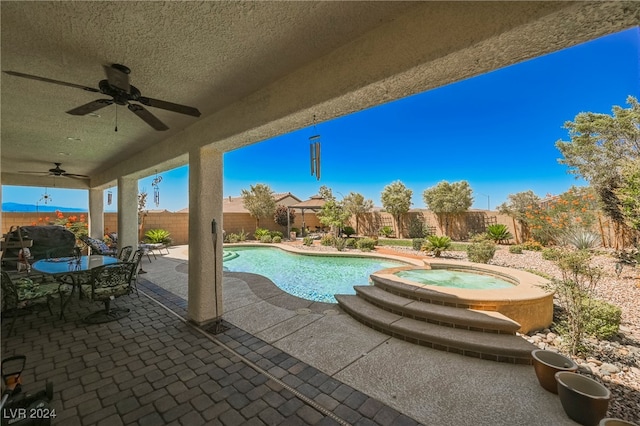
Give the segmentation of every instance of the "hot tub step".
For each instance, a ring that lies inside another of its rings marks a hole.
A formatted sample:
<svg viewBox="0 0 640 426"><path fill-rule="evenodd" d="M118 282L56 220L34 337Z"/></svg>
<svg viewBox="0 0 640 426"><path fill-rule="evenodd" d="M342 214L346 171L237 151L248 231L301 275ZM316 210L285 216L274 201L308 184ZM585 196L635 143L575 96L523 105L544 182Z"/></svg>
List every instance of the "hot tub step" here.
<svg viewBox="0 0 640 426"><path fill-rule="evenodd" d="M356 294L370 303L380 308L405 317L444 326L491 333L514 334L520 328L520 324L514 321L498 312L492 311L483 311L432 304L414 300L390 293L376 286L355 286Z"/></svg>
<svg viewBox="0 0 640 426"><path fill-rule="evenodd" d="M354 318L366 325L376 330L406 341L437 349L469 356L496 361L523 364L531 364L531 351L536 347L518 336L505 334L485 333L474 331L441 326L423 321L407 318L379 308L369 303L361 297L352 295L336 295L339 305Z"/></svg>

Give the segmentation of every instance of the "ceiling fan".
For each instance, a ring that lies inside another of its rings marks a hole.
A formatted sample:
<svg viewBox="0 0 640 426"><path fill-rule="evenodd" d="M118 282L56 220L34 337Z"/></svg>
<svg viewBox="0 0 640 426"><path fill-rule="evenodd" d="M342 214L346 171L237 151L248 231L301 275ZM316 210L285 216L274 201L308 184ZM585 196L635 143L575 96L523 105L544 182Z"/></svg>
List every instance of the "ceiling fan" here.
<svg viewBox="0 0 640 426"><path fill-rule="evenodd" d="M56 167L44 172L32 171L18 171L18 173L29 174L35 174L48 175L56 177L66 177L78 179L89 179L90 177L86 175L68 173L60 167L62 163L54 163Z"/></svg>
<svg viewBox="0 0 640 426"><path fill-rule="evenodd" d="M129 102L134 101L147 106L164 109L170 111L197 117L201 115L200 111L196 108L156 99L142 96L140 91L128 81L131 70L122 64L113 64L109 66L103 66L107 79L101 80L98 84L98 89L81 85L13 71L4 71L6 74L80 89L103 94L111 97L111 99L98 99L65 112L72 115L87 115L114 103L118 105L127 105L127 108L156 130L162 131L170 129L164 123L141 105Z"/></svg>

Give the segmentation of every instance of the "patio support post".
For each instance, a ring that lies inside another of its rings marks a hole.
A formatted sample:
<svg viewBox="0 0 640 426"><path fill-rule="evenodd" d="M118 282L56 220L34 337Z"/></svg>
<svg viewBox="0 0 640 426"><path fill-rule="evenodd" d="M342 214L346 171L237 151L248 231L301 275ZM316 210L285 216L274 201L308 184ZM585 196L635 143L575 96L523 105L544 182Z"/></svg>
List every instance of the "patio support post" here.
<svg viewBox="0 0 640 426"><path fill-rule="evenodd" d="M89 222L89 236L98 239L102 239L104 235L104 210L103 189L90 188L88 192L89 202L88 220Z"/></svg>
<svg viewBox="0 0 640 426"><path fill-rule="evenodd" d="M189 250L188 301L188 316L191 321L199 325L220 321L223 312L222 293L223 196L223 153L210 147L192 149L189 154ZM216 222L215 233L212 232L212 219Z"/></svg>
<svg viewBox="0 0 640 426"><path fill-rule="evenodd" d="M118 208L117 212L118 230L118 250L126 246L131 246L137 249L138 245L138 179L133 177L119 177L117 182L118 186Z"/></svg>

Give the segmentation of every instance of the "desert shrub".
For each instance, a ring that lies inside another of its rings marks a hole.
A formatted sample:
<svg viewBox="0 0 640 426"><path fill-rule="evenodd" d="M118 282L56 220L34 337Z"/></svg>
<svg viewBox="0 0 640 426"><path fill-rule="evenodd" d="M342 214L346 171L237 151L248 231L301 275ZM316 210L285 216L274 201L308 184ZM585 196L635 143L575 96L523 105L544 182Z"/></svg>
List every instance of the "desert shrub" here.
<svg viewBox="0 0 640 426"><path fill-rule="evenodd" d="M282 237L277 235L272 237L272 242L275 243L281 243L282 239Z"/></svg>
<svg viewBox="0 0 640 426"><path fill-rule="evenodd" d="M283 233L280 231L271 231L270 234L272 238L277 237L279 237L281 240L283 237Z"/></svg>
<svg viewBox="0 0 640 426"><path fill-rule="evenodd" d="M248 235L249 234L245 232L243 228L237 235L238 235L239 241L244 242L242 241L246 241Z"/></svg>
<svg viewBox="0 0 640 426"><path fill-rule="evenodd" d="M622 312L620 308L607 302L596 299L591 299L586 303L585 312L586 316L585 327L585 334L596 337L600 339L607 339L613 337L618 333L621 319Z"/></svg>
<svg viewBox="0 0 640 426"><path fill-rule="evenodd" d="M467 246L467 254L470 261L478 263L487 263L494 257L496 249L496 243L492 240L490 236L486 235L479 235L474 237L471 244Z"/></svg>
<svg viewBox="0 0 640 426"><path fill-rule="evenodd" d="M581 228L572 228L562 233L559 239L561 243L568 246L572 246L580 250L594 248L600 245L600 236L594 232Z"/></svg>
<svg viewBox="0 0 640 426"><path fill-rule="evenodd" d="M509 247L509 252L513 254L521 254L523 253L523 249L521 245L513 245Z"/></svg>
<svg viewBox="0 0 640 426"><path fill-rule="evenodd" d="M386 238L393 236L394 232L392 227L390 226L384 226L379 230L379 234L385 237Z"/></svg>
<svg viewBox="0 0 640 426"><path fill-rule="evenodd" d="M356 246L356 239L352 238L347 238L345 243L347 248L355 248Z"/></svg>
<svg viewBox="0 0 640 426"><path fill-rule="evenodd" d="M171 240L169 232L163 229L151 229L145 232L145 236L147 241L152 244L170 244L172 240Z"/></svg>
<svg viewBox="0 0 640 426"><path fill-rule="evenodd" d="M232 233L227 236L227 238L229 243L238 243L240 240L240 238L238 234Z"/></svg>
<svg viewBox="0 0 640 426"><path fill-rule="evenodd" d="M271 235L263 235L262 237L261 235L260 242L263 243L270 243L272 242L272 238Z"/></svg>
<svg viewBox="0 0 640 426"><path fill-rule="evenodd" d="M497 243L506 242L513 237L509 231L507 226L503 224L492 224L487 227L487 234L491 240Z"/></svg>
<svg viewBox="0 0 640 426"><path fill-rule="evenodd" d="M442 236L430 235L422 245L421 249L426 252L430 252L436 257L440 257L442 252L446 251L451 245L451 239L447 236Z"/></svg>
<svg viewBox="0 0 640 426"><path fill-rule="evenodd" d="M528 240L521 244L523 250L537 251L541 251L543 249L543 245L539 242L534 240Z"/></svg>
<svg viewBox="0 0 640 426"><path fill-rule="evenodd" d="M355 230L353 227L349 226L345 226L343 229L343 233L348 237L355 234Z"/></svg>
<svg viewBox="0 0 640 426"><path fill-rule="evenodd" d="M255 232L254 231L254 236L256 240L260 240L261 241L263 236L267 236L265 235L271 236L271 232L268 230L264 228L257 228Z"/></svg>
<svg viewBox="0 0 640 426"><path fill-rule="evenodd" d="M324 246L333 246L335 243L335 237L331 234L326 234L322 236L320 240L320 244Z"/></svg>
<svg viewBox="0 0 640 426"><path fill-rule="evenodd" d="M543 259L551 261L557 261L562 253L556 248L545 248L541 250L541 255Z"/></svg>
<svg viewBox="0 0 640 426"><path fill-rule="evenodd" d="M295 235L300 235L300 229L296 227L292 227L290 230L290 232L294 232L297 234Z"/></svg>
<svg viewBox="0 0 640 426"><path fill-rule="evenodd" d="M312 246L313 244L313 239L311 237L307 236L306 235L303 239L303 244L306 246Z"/></svg>
<svg viewBox="0 0 640 426"><path fill-rule="evenodd" d="M376 244L376 240L369 238L362 238L357 241L356 246L359 249L363 251L370 251L374 249Z"/></svg>
<svg viewBox="0 0 640 426"><path fill-rule="evenodd" d="M335 248L339 251L343 251L345 249L346 245L346 239L342 238L336 238L334 244Z"/></svg>
<svg viewBox="0 0 640 426"><path fill-rule="evenodd" d="M412 246L414 250L421 250L425 240L423 239L425 238L414 238L412 241Z"/></svg>

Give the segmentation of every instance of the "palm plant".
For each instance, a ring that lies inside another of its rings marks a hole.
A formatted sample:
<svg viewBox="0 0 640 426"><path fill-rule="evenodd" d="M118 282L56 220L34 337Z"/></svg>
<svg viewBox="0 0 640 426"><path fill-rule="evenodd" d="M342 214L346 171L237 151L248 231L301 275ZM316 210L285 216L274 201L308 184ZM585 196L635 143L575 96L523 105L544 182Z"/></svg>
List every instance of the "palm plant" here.
<svg viewBox="0 0 640 426"><path fill-rule="evenodd" d="M492 224L487 227L487 234L490 239L497 243L504 242L508 241L508 240L513 238L511 233L509 231L507 226L503 224Z"/></svg>
<svg viewBox="0 0 640 426"><path fill-rule="evenodd" d="M422 250L433 253L434 257L440 257L442 253L448 249L451 245L451 239L447 236L443 236L429 235L426 240L422 246Z"/></svg>

